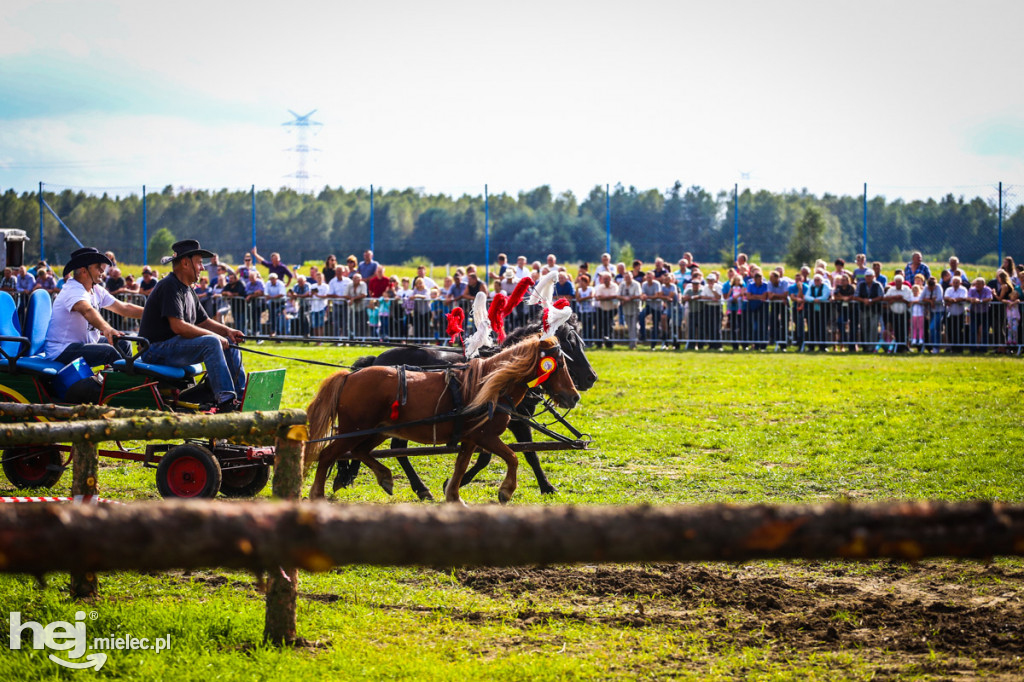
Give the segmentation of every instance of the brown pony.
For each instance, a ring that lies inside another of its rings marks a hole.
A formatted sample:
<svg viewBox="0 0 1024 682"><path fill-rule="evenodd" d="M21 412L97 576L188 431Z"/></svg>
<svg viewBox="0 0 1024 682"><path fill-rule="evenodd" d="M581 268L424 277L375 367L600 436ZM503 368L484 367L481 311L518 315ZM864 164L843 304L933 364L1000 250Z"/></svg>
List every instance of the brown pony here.
<svg viewBox="0 0 1024 682"><path fill-rule="evenodd" d="M394 425L393 429L370 435L346 437L330 441L325 447L319 443L309 443L306 450L306 471L318 452L316 475L310 493L310 499L323 498L326 479L332 464L347 454L365 464L373 471L380 486L390 495L393 489L392 472L371 455L372 450L391 436L431 444L448 442L454 433L455 422L451 420L408 426L404 424L443 415L454 409L455 404L444 372L406 372L407 403L397 408L397 418L392 415L399 390L399 370L393 367L371 366L354 372L338 371L323 381L307 412L310 424L310 440L341 434ZM459 377L462 401L467 411L481 408L463 421L461 443L453 472L445 491L446 502L460 502L459 485L475 450L479 447L501 457L507 463L507 473L499 489L498 499L504 504L511 498L517 486L517 455L499 439L511 420L506 412L497 409L489 419L487 407L494 408L500 400L514 407L523 399L531 382L547 373L540 386L563 408L573 407L580 397L569 374L557 339L534 336L488 359L472 359L465 368L451 370Z"/></svg>

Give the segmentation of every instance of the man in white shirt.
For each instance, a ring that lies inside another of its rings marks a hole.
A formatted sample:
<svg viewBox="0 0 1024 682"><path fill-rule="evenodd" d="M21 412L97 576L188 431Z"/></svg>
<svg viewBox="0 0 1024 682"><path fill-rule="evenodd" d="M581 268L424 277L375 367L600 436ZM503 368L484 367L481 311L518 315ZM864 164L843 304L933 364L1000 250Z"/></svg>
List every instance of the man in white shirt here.
<svg viewBox="0 0 1024 682"><path fill-rule="evenodd" d="M613 276L614 274L614 268L611 262L611 257L609 253L603 253L600 258L601 262L595 269L595 277L600 278L601 274L607 273Z"/></svg>
<svg viewBox="0 0 1024 682"><path fill-rule="evenodd" d="M613 335L614 324L617 310L619 306L619 286L613 282L611 273L603 273L600 277L600 282L594 289L594 298L597 303L597 310L598 318L596 336L604 340L606 349L612 347L611 339Z"/></svg>
<svg viewBox="0 0 1024 682"><path fill-rule="evenodd" d="M637 321L642 293L641 284L634 280L630 272L626 272L619 287L620 310L626 327L630 350L635 350L637 344L638 326Z"/></svg>
<svg viewBox="0 0 1024 682"><path fill-rule="evenodd" d="M428 291L437 287L436 282L430 277L426 275L425 266L419 265L417 268L416 278L422 278L424 286ZM414 277L413 281L415 281Z"/></svg>
<svg viewBox="0 0 1024 682"><path fill-rule="evenodd" d="M709 347L716 350L721 348L722 308L722 286L718 281L718 272L711 272L700 289L699 299L704 301L702 314L705 334L712 342Z"/></svg>
<svg viewBox="0 0 1024 682"><path fill-rule="evenodd" d="M313 337L322 337L324 334L324 314L327 304L327 297L330 293L330 286L324 282L324 275L321 271L314 274L315 281L310 284L309 315L311 331Z"/></svg>
<svg viewBox="0 0 1024 682"><path fill-rule="evenodd" d="M275 271L268 274L268 280L264 288L264 294L267 303L268 317L268 325L271 330L271 335L278 335L286 333L287 325L284 310L284 300L287 293L287 285L279 279Z"/></svg>
<svg viewBox="0 0 1024 682"><path fill-rule="evenodd" d="M102 308L126 317L141 319L143 307L116 300L102 285L106 268L111 265L110 259L93 247L84 247L73 252L62 276L72 275L53 302L53 309L43 353L45 357L66 364L81 356L90 366L111 364L122 357L114 345L123 332L115 330L98 312Z"/></svg>
<svg viewBox="0 0 1024 682"><path fill-rule="evenodd" d="M908 315L908 305L912 298L912 292L910 287L906 286L903 277L897 274L893 277L892 284L886 290L884 300L888 303L889 311L885 327L893 333L897 352L904 352L908 350L907 341L909 320Z"/></svg>
<svg viewBox="0 0 1024 682"><path fill-rule="evenodd" d="M516 281L528 276L531 276L532 272L528 264L525 256L519 256L517 259L517 264L514 270Z"/></svg>
<svg viewBox="0 0 1024 682"><path fill-rule="evenodd" d="M348 307L347 300L350 295L352 281L347 275L349 270L339 265L335 270L335 276L328 284L328 291L327 296L331 301L331 309L330 318L332 329L327 332L342 337L349 328L347 311Z"/></svg>
<svg viewBox="0 0 1024 682"><path fill-rule="evenodd" d="M950 351L958 353L963 351L965 323L965 307L963 303L968 297L967 287L962 286L961 276L953 276L951 280L951 286L946 289L943 296L943 301L946 307L947 314L945 322L947 343L951 346Z"/></svg>

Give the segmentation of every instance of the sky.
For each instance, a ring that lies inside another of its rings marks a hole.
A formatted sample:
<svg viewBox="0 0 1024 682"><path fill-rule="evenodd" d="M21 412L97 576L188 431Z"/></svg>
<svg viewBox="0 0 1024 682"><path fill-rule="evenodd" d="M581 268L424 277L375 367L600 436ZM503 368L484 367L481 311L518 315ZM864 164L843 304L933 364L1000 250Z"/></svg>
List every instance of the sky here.
<svg viewBox="0 0 1024 682"><path fill-rule="evenodd" d="M345 187L415 188L454 195L521 191L543 185L585 197L596 184L666 190L676 181L717 191L734 187L859 195L867 182L870 195L913 198L946 194L987 195L999 181L1024 187L1024 89L1020 84L1024 42L1019 39L1024 3L1003 1L951 2L691 1L402 1L289 3L5 0L0 22L0 189L72 188L158 191L166 186L215 189L298 187L297 129L282 124L314 109L306 189Z"/></svg>

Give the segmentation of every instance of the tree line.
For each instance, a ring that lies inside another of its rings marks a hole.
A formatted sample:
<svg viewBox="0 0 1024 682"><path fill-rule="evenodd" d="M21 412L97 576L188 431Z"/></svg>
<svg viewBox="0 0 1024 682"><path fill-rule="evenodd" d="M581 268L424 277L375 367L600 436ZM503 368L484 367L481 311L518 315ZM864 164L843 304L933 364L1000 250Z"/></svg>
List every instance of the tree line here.
<svg viewBox="0 0 1024 682"><path fill-rule="evenodd" d="M673 263L686 250L698 260L720 262L732 257L735 213L737 203L740 250L767 262L783 262L798 249L828 259L851 256L861 250L864 218L861 196L813 195L805 190L782 192L744 190L735 202L732 192L713 192L677 182L665 190L615 186L607 203L604 186L595 186L582 201L569 191L556 194L546 185L512 195L505 193L488 196L487 207L491 259L498 252L538 259L555 252L562 261L595 261L606 248L606 205L610 205L611 249L616 258L628 253L649 262L658 254ZM484 196L429 194L413 189L376 191L372 199L368 190L325 187L317 194L300 194L289 188L258 191L255 196L255 238L262 254L279 251L287 262L322 259L327 253L358 255L373 242L380 261L394 263L422 260L439 264L483 262L485 255L485 205ZM956 253L964 262L983 263L996 260L998 211L995 199L948 195L935 199L907 201L876 196L868 201L868 257L880 260L900 260L916 249L937 260ZM159 234L161 247L148 253L151 263L163 256L167 239L198 238L207 247L236 262L252 242L252 197L248 191L176 189L168 185L161 192L147 194L145 207L148 238ZM143 256L143 203L141 195L111 196L65 190L58 193L44 192L44 199L83 243L115 251L123 262L141 263ZM19 228L29 232L28 257L39 257L39 209L36 192L17 193L10 188L0 198L0 228ZM77 245L48 213L43 223L47 258L61 262ZM1003 217L1004 251L1017 256L1024 245L1024 206ZM816 234L810 246L796 228L811 209Z"/></svg>

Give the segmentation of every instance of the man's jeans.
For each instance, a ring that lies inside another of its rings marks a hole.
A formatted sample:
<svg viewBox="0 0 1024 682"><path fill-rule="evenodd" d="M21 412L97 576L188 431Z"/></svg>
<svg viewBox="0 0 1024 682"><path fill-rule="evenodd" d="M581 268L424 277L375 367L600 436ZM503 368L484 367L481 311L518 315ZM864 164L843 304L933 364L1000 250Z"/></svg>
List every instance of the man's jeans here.
<svg viewBox="0 0 1024 682"><path fill-rule="evenodd" d="M240 351L233 347L225 351L221 349L220 337L205 335L189 339L178 336L153 344L141 358L143 362L178 367L183 367L200 362L205 365L211 389L218 402L222 402L231 398L241 398L245 388L246 376L242 366Z"/></svg>
<svg viewBox="0 0 1024 682"><path fill-rule="evenodd" d="M110 365L123 357L116 348L107 343L104 338L100 342L88 344L84 343L73 343L69 345L54 360L65 365L80 357L91 367L96 367L102 365ZM117 344L127 355L131 355L131 347L129 342L121 340Z"/></svg>

